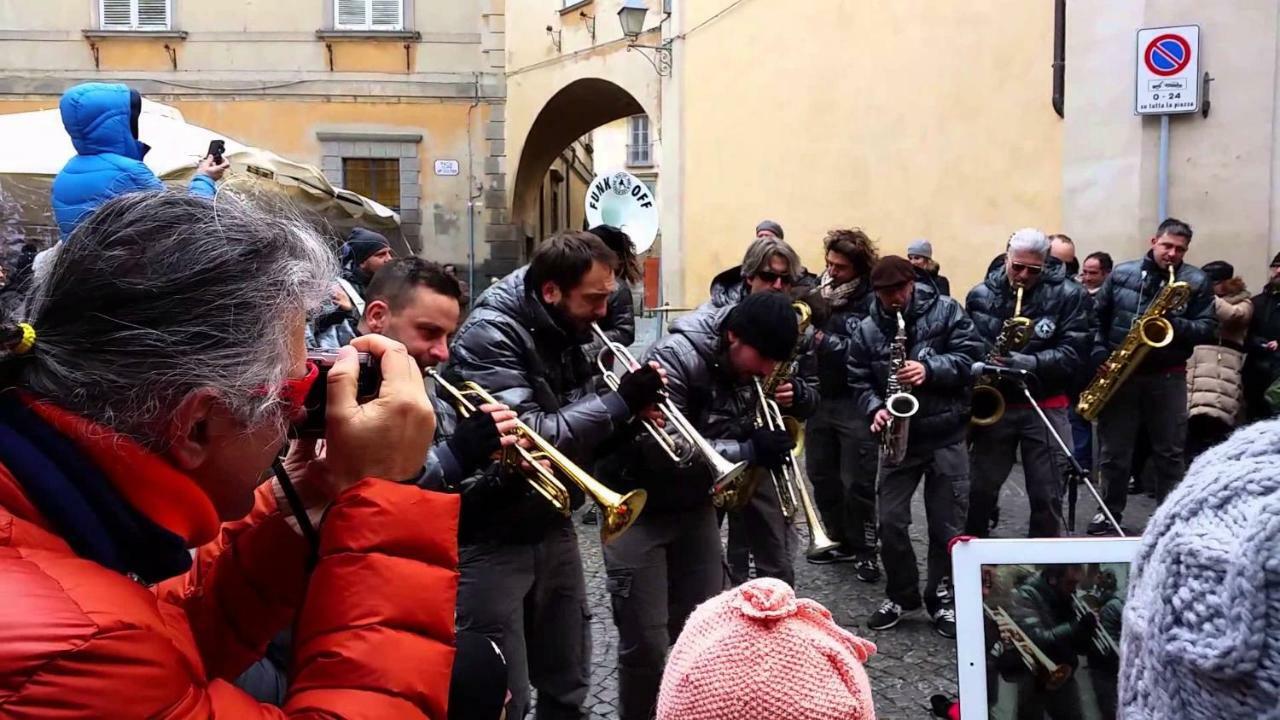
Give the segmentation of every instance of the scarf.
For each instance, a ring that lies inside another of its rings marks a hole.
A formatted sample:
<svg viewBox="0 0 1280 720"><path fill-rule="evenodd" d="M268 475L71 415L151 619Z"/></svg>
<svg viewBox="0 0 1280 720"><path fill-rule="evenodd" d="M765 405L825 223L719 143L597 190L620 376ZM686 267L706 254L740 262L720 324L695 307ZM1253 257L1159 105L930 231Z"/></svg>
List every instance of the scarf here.
<svg viewBox="0 0 1280 720"><path fill-rule="evenodd" d="M859 278L839 285L832 283L828 273L824 272L819 281L822 296L826 300L833 310L838 311L848 304L861 285L863 279Z"/></svg>
<svg viewBox="0 0 1280 720"><path fill-rule="evenodd" d="M15 392L0 393L0 461L15 478L33 504L62 539L80 556L123 574L133 575L148 585L178 575L191 568L192 559L184 538L152 521L126 501L108 478L71 439L57 431L38 414ZM136 445L127 440L121 447L120 460L127 463Z"/></svg>

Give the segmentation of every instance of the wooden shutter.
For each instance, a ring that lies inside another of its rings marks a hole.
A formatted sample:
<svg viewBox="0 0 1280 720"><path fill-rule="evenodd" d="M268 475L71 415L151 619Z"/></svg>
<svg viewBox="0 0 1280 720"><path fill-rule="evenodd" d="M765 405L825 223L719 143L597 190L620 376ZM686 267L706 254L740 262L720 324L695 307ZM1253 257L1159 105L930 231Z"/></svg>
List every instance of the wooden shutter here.
<svg viewBox="0 0 1280 720"><path fill-rule="evenodd" d="M100 21L102 29L131 29L133 25L131 0L101 0L101 10Z"/></svg>
<svg viewBox="0 0 1280 720"><path fill-rule="evenodd" d="M137 28L145 30L166 30L170 29L169 6L169 0L136 0L137 10Z"/></svg>
<svg viewBox="0 0 1280 720"><path fill-rule="evenodd" d="M336 5L335 14L335 29L366 29L368 25L369 0L335 0Z"/></svg>
<svg viewBox="0 0 1280 720"><path fill-rule="evenodd" d="M371 0L371 17L370 28L376 30L400 30L403 26L403 0Z"/></svg>

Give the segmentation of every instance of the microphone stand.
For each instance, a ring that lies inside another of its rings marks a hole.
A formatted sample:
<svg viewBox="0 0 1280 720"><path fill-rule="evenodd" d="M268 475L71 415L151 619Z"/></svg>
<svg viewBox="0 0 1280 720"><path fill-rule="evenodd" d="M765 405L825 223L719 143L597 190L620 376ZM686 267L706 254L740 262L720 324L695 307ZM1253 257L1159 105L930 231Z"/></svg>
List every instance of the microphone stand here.
<svg viewBox="0 0 1280 720"><path fill-rule="evenodd" d="M1076 502L1078 497L1075 480L1079 479L1093 496L1106 520L1120 537L1124 537L1125 533L1105 504L1100 494L1074 455L1033 397L1025 380L1021 376L1013 379L1022 391L1032 407L1069 462L1074 476L1070 480L1068 487L1068 509L1069 517L1068 534L1074 534Z"/></svg>

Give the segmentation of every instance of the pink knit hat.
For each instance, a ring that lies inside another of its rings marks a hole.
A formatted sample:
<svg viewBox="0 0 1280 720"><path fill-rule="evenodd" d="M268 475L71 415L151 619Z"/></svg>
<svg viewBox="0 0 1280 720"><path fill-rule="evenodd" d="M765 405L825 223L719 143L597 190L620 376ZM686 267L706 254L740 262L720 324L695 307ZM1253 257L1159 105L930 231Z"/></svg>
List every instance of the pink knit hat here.
<svg viewBox="0 0 1280 720"><path fill-rule="evenodd" d="M876 650L875 645L836 626L829 611L811 599L796 599L793 590L781 580L767 578L754 580L716 596L698 607L691 615L667 661L657 705L657 720L875 720L875 715L868 678L862 664Z"/></svg>

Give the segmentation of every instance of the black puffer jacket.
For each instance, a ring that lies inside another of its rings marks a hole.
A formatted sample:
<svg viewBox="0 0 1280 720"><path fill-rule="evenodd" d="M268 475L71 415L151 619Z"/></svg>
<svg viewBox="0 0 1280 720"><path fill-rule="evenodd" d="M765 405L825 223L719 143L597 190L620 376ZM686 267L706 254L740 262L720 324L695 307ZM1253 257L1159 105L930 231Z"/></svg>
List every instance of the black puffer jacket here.
<svg viewBox="0 0 1280 720"><path fill-rule="evenodd" d="M829 304L830 316L821 328L823 338L814 345L817 357L821 396L825 399L841 399L850 397L847 369L848 349L852 325L868 315L873 298L868 282L860 279L853 281L859 285L840 305Z"/></svg>
<svg viewBox="0 0 1280 720"><path fill-rule="evenodd" d="M1032 320L1031 339L1015 358L1012 366L1032 372L1037 381L1029 384L1034 396L1041 399L1069 393L1074 389L1082 367L1088 364L1096 328L1092 327L1091 304L1083 287L1066 276L1064 263L1050 256L1038 283L1024 293L1021 315ZM1009 283L1003 254L991 261L985 281L968 292L966 309L987 346L986 353L990 353L1005 321L1013 315L1017 295ZM1024 395L1015 387L1004 388L1006 400L1015 404Z"/></svg>
<svg viewBox="0 0 1280 720"><path fill-rule="evenodd" d="M597 447L632 419L625 402L614 392L598 394L591 389L593 367L582 352L582 342L555 323L541 301L525 294L524 268L520 268L484 292L452 342L450 363L444 374L450 382L474 381L519 414L521 421L578 464L586 465ZM508 542L538 542L549 529L566 521L524 482L507 481L464 492L460 532L461 543L493 538ZM576 506L583 498L575 486L569 485Z"/></svg>
<svg viewBox="0 0 1280 720"><path fill-rule="evenodd" d="M1145 310L1168 282L1168 272L1160 270L1149 252L1143 259L1122 263L1116 266L1094 298L1099 327L1093 351L1094 365L1100 364L1112 350L1123 342L1137 317ZM1190 295L1186 305L1165 315L1173 325L1174 339L1167 347L1150 350L1136 371L1142 372L1161 372L1183 366L1196 345L1216 343L1217 322L1213 309L1212 287L1202 270L1185 262L1176 270L1176 279L1190 284Z"/></svg>
<svg viewBox="0 0 1280 720"><path fill-rule="evenodd" d="M908 360L915 360L926 366L925 384L912 389L921 406L910 422L909 443L915 448L938 448L961 440L968 422L972 380L971 364L983 358L984 344L970 319L958 302L951 298L939 296L932 286L917 282L910 305L904 314L907 332ZM851 328L848 364L849 383L860 410L858 421L868 423L876 411L884 407L885 390L890 369L890 348L897 331L897 316L885 310L877 299L873 301L870 314Z"/></svg>
<svg viewBox="0 0 1280 720"><path fill-rule="evenodd" d="M635 340L635 328L634 303L631 288L621 280L617 288L607 301L608 316L598 324L608 338L624 346L630 346ZM588 360L594 363L599 352L603 347L603 342L593 334L592 339L583 349Z"/></svg>
<svg viewBox="0 0 1280 720"><path fill-rule="evenodd" d="M1010 615L1035 645L1057 664L1069 664L1073 668L1079 665L1079 655L1085 653L1091 645L1090 632L1075 619L1075 611L1071 600L1056 591L1044 578L1042 574L1038 573L1014 590L1012 607L1007 609Z"/></svg>
<svg viewBox="0 0 1280 720"><path fill-rule="evenodd" d="M733 307L704 309L677 319L670 327L670 333L649 348L643 361L657 360L667 372L667 390L676 406L721 455L731 462L752 461L748 437L754 427L756 401L752 383L737 380L730 371L725 354L723 326ZM636 429L630 442L622 443L596 467L602 479L620 493L644 487L649 494L644 512L649 514L692 508L711 502L708 493L713 479L705 464L696 460L687 467L678 468L643 429Z"/></svg>

